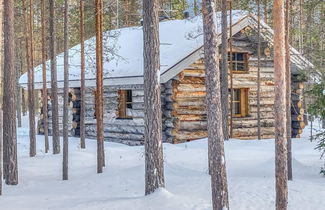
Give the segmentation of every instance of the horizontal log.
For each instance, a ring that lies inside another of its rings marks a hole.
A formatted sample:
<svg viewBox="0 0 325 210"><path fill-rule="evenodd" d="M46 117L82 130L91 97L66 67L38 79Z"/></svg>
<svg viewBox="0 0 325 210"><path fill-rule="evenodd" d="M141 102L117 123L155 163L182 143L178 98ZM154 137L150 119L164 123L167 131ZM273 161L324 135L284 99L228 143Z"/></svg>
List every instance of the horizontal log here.
<svg viewBox="0 0 325 210"><path fill-rule="evenodd" d="M238 137L244 137L257 136L257 127L253 127L255 128L239 128L233 129L233 137L237 138ZM264 135L274 135L275 128L273 127L261 127L261 134Z"/></svg>

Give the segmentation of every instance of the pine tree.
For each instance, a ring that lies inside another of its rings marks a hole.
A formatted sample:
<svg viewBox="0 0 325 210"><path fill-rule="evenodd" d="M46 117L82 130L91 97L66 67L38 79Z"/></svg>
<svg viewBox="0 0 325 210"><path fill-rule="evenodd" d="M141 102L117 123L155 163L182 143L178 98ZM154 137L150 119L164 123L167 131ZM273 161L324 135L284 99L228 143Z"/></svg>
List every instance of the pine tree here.
<svg viewBox="0 0 325 210"><path fill-rule="evenodd" d="M50 43L49 41L50 49L51 71L51 101L52 123L52 130L53 136L52 134L53 148L53 154L59 154L60 152L60 146L59 125L58 108L57 79L57 70L56 49L57 45L56 44L56 25L55 4L55 0L49 0L50 15L49 22L49 32Z"/></svg>
<svg viewBox="0 0 325 210"><path fill-rule="evenodd" d="M5 0L3 6L4 4L4 53L4 74L4 88L5 90L3 94L4 97L3 116L4 125L3 130L4 152L4 177L8 185L18 185L18 176L17 153L17 145L16 122L16 83L15 58L14 28L14 0Z"/></svg>
<svg viewBox="0 0 325 210"><path fill-rule="evenodd" d="M35 96L34 91L35 93L34 86L34 39L33 32L34 28L33 19L33 0L29 0L29 18L28 23L29 27L28 30L29 36L28 34L29 51L26 53L29 53L28 77L28 102L29 118L29 122L30 148L30 157L32 157L36 156L36 149L35 118Z"/></svg>
<svg viewBox="0 0 325 210"><path fill-rule="evenodd" d="M1 108L0 111L0 195L2 195L2 189L3 171L3 113ZM4 22L3 21L3 0L0 0L0 23ZM2 52L2 45L3 37L2 24L0 24L0 52ZM0 63L2 63L2 53L0 53ZM0 67L0 74L2 77L2 64ZM2 79L0 76L0 84L2 84Z"/></svg>
<svg viewBox="0 0 325 210"><path fill-rule="evenodd" d="M159 31L158 0L143 0L143 18L144 50L144 106L145 114L144 118L145 130L144 134L145 156L145 194L147 195L153 193L158 188L165 186L164 177L162 133L162 123L161 102L160 76L160 58L159 56L160 52Z"/></svg>
<svg viewBox="0 0 325 210"><path fill-rule="evenodd" d="M285 28L286 32L285 34L286 66L286 74L285 72L286 80L286 118L287 122L286 126L287 132L287 155L288 175L288 180L292 180L293 179L292 168L292 143L291 134L292 130L291 125L291 74L290 53L290 43L289 37L290 37L289 33L290 33L289 27L289 23L290 17L289 18L290 8L290 0L286 0L285 17Z"/></svg>
<svg viewBox="0 0 325 210"><path fill-rule="evenodd" d="M1 109L0 112L0 195L2 195L2 188L3 172L3 113ZM0 0L0 15L2 15L2 8L3 2Z"/></svg>
<svg viewBox="0 0 325 210"><path fill-rule="evenodd" d="M287 80L286 75L286 63L285 56L286 58L285 43L285 21L284 0L278 0L274 2L273 8L274 24L274 70L275 92L275 100L274 104L275 118L275 145L276 143L275 152L275 159L276 195L276 210L283 210L287 209L288 197L288 190L287 181L288 177L287 172L287 142L286 119L286 98L286 84Z"/></svg>
<svg viewBox="0 0 325 210"><path fill-rule="evenodd" d="M46 40L45 33L45 14L46 10L45 5L45 0L41 0L41 32L42 52L42 77L43 85L42 92L43 96L42 100L43 122L44 133L45 149L45 153L48 153L49 149L48 126L48 101L47 82L47 75L46 70L47 72L46 65L46 43L45 38Z"/></svg>
<svg viewBox="0 0 325 210"><path fill-rule="evenodd" d="M81 97L80 103L81 107L80 108L80 142L81 148L85 148L86 147L85 142L85 111L86 113L85 104L85 42L85 34L84 11L84 4L85 4L84 0L80 0L80 36L81 50L80 55L81 53L81 78L80 99Z"/></svg>
<svg viewBox="0 0 325 210"><path fill-rule="evenodd" d="M213 209L218 210L229 209L227 179L225 161L224 146L223 123L222 119L221 100L221 91L219 66L218 55L218 51L216 27L217 24L214 20L216 15L213 0L203 0L202 5L204 36L204 56L206 72L206 85L207 95L206 95L208 130L209 152L209 161L211 178L212 196Z"/></svg>
<svg viewBox="0 0 325 210"><path fill-rule="evenodd" d="M222 18L222 47L221 45L222 50L221 71L220 70L221 78L221 90L222 110L223 128L224 139L229 139L228 132L228 113L229 115L228 108L229 101L228 88L228 31L227 10L227 0L221 0Z"/></svg>
<svg viewBox="0 0 325 210"><path fill-rule="evenodd" d="M69 13L68 0L65 0L64 3L64 93L63 118L63 169L63 180L68 180L68 151L69 143L68 122L69 112L68 108L69 104L69 43L68 30L69 16L68 18Z"/></svg>
<svg viewBox="0 0 325 210"><path fill-rule="evenodd" d="M105 164L104 157L104 142L103 119L103 36L103 0L96 0L96 112L97 134L97 173L103 173L103 168Z"/></svg>
<svg viewBox="0 0 325 210"><path fill-rule="evenodd" d="M260 86L261 74L260 66L261 64L260 60L261 56L261 23L260 25L261 13L260 0L257 0L258 14L258 30L257 34L258 38L257 54L258 58L257 67L257 124L258 128L257 132L258 140L261 140L261 114L260 109L261 105L260 101L261 99L260 94L261 84Z"/></svg>

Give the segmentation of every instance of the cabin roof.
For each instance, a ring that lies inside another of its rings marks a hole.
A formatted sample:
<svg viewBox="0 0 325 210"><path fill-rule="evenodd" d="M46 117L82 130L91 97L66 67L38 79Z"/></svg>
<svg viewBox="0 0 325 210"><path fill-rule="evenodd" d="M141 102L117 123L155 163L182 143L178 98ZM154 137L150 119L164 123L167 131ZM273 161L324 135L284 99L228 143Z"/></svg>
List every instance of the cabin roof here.
<svg viewBox="0 0 325 210"><path fill-rule="evenodd" d="M160 44L161 82L165 83L198 59L203 57L203 36L202 17L198 16L190 19L180 20L173 20L160 22ZM143 32L142 27L129 27L120 29L104 32L104 52L108 52L104 57L104 85L143 84ZM86 87L96 86L95 55L95 36L85 41L86 73ZM73 47L69 51L69 73L70 87L80 87L80 44ZM253 28L257 28L257 17L245 11L239 10L233 11L232 22L233 34L237 33L241 30L248 26ZM296 50L291 47L291 62L301 69L312 68L314 66ZM63 87L64 73L64 69L63 65L64 61L63 52L57 56L57 75L59 88ZM262 32L261 36L272 44L273 42L273 31L268 25L261 21ZM38 89L42 88L42 66L40 65L34 68L35 82L35 88ZM50 69L50 61L46 61L48 87L50 87L51 76ZM27 72L20 77L19 82L21 86L27 87ZM217 24L217 33L221 36L221 24ZM217 14L217 19L221 19L221 12ZM221 21L216 22L221 23Z"/></svg>

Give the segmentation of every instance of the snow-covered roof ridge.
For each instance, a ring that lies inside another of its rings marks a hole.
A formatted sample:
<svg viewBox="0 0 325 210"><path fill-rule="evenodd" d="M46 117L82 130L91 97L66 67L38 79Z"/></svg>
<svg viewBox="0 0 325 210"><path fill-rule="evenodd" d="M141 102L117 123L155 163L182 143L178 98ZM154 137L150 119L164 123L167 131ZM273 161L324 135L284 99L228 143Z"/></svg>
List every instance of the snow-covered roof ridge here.
<svg viewBox="0 0 325 210"><path fill-rule="evenodd" d="M203 47L203 25L201 15L190 19L178 20L173 20L160 22L160 44L161 82L166 82L197 59L202 57ZM106 53L104 60L104 85L133 84L143 84L143 32L142 27L128 27L104 32L104 50ZM85 40L86 68L86 86L95 86L95 37ZM70 87L80 87L80 44L71 48L69 52L70 54L69 61ZM253 15L246 11L240 10L234 10L232 14L233 30L233 35L250 24L255 22ZM63 52L57 56L58 86L63 88ZM35 89L42 88L42 65L35 67ZM21 76L19 83L24 87L27 87L27 73ZM47 61L47 82L50 87L50 61ZM221 21L218 21L217 34L221 34ZM264 23L263 26L267 29L272 36L274 31ZM216 18L221 19L221 14L219 11ZM300 62L302 56L298 53L298 59Z"/></svg>

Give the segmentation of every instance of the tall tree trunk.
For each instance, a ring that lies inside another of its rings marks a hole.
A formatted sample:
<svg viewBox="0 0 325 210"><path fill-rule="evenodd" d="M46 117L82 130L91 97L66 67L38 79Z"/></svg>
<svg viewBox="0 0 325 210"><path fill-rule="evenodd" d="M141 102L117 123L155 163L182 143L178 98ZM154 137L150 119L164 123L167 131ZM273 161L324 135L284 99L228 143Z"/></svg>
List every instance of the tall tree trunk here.
<svg viewBox="0 0 325 210"><path fill-rule="evenodd" d="M261 13L260 4L260 0L257 0L258 12L258 47L257 52L258 56L257 73L257 124L258 128L257 131L258 139L261 140L261 119L260 106L261 108L260 99L260 68L261 46L261 38L260 21Z"/></svg>
<svg viewBox="0 0 325 210"><path fill-rule="evenodd" d="M233 51L233 46L232 22L232 1L229 1L229 16L230 22L229 20L230 29L229 46L230 60L229 64L230 68L230 95L231 93L230 102L230 138L234 137L233 136L233 118L234 112L233 114L234 109L233 104L234 95L233 84L233 55L232 57Z"/></svg>
<svg viewBox="0 0 325 210"><path fill-rule="evenodd" d="M85 148L86 147L85 142L85 111L86 113L85 104L85 42L85 35L84 10L84 4L85 4L84 0L80 0L80 34L81 50L80 55L81 53L81 86L80 91L81 99L80 104L81 102L80 113L80 142L81 148Z"/></svg>
<svg viewBox="0 0 325 210"><path fill-rule="evenodd" d="M286 0L285 19L285 31L286 29L285 38L286 58L286 95L286 118L287 122L286 126L287 132L287 155L288 175L288 180L292 180L293 179L292 168L292 141L291 137L292 133L291 122L291 74L290 53L290 24L290 14L289 16L290 10L290 0Z"/></svg>
<svg viewBox="0 0 325 210"><path fill-rule="evenodd" d="M2 195L3 169L3 116L2 107L1 105L0 114L0 195ZM2 26L3 20L3 0L0 0L0 40L0 80L0 84L2 85L3 83L2 72L2 60L3 62L2 55L3 35L3 24ZM2 86L1 86L1 90L3 90Z"/></svg>
<svg viewBox="0 0 325 210"><path fill-rule="evenodd" d="M69 9L68 4L68 0L65 0L64 3L64 92L63 119L63 180L68 180L68 153L69 143L68 122L69 112L68 108L69 104L69 43L68 28L69 20L68 13Z"/></svg>
<svg viewBox="0 0 325 210"><path fill-rule="evenodd" d="M53 147L53 154L59 154L60 152L60 146L59 125L58 108L57 79L57 69L56 48L56 28L55 23L56 25L55 8L55 0L49 0L50 15L49 22L49 30L50 34L49 35L50 41L49 46L50 44L50 49L51 71L51 101L52 123L52 129L53 137L52 135Z"/></svg>
<svg viewBox="0 0 325 210"><path fill-rule="evenodd" d="M0 112L0 195L2 195L2 191L3 169L3 113L1 109ZM1 0L0 2L0 15L2 15L2 6L3 2Z"/></svg>
<svg viewBox="0 0 325 210"><path fill-rule="evenodd" d="M21 109L21 88L19 83L19 79L22 73L24 67L23 64L23 50L21 50L25 48L23 46L23 42L21 39L19 45L20 47L18 55L20 57L19 62L19 66L17 63L17 70L16 68L17 74L16 82L17 84L17 119L17 123L18 127L22 127Z"/></svg>
<svg viewBox="0 0 325 210"><path fill-rule="evenodd" d="M202 4L204 35L204 52L206 72L206 87L207 93L206 97L207 111L209 149L210 153L209 161L211 178L212 196L213 210L220 210L229 209L227 180L224 149L223 121L221 120L222 116L220 82L220 77L218 55L218 48L217 41L218 37L216 31L216 15L213 0L203 0Z"/></svg>
<svg viewBox="0 0 325 210"><path fill-rule="evenodd" d="M30 145L30 157L34 157L36 154L36 149L35 118L35 102L34 77L34 52L33 31L33 0L29 0L29 19L28 23L29 27L28 33L29 33L28 39L29 38L29 56L28 77L28 100L29 120L29 125Z"/></svg>
<svg viewBox="0 0 325 210"><path fill-rule="evenodd" d="M103 22L103 0L96 0L96 111L97 133L97 173L102 173L104 164L104 142L103 121L103 36L103 30L102 26Z"/></svg>
<svg viewBox="0 0 325 210"><path fill-rule="evenodd" d="M274 69L275 91L275 100L274 104L275 114L275 159L275 166L276 188L276 210L283 210L287 209L288 195L288 190L287 181L288 177L287 172L287 134L286 125L287 127L286 118L286 68L285 35L285 21L284 0L278 0L274 2L273 10L274 22Z"/></svg>
<svg viewBox="0 0 325 210"><path fill-rule="evenodd" d="M158 188L165 186L164 175L163 156L162 133L161 93L160 80L160 52L159 29L158 4L158 0L143 0L143 25L144 47L144 100L145 114L144 118L145 126L144 138L145 154L145 194L147 195L153 193Z"/></svg>
<svg viewBox="0 0 325 210"><path fill-rule="evenodd" d="M6 184L11 185L18 185L18 176L17 153L17 145L16 122L16 80L15 61L15 57L14 49L15 51L14 34L14 0L5 0L4 3L4 53L4 74L4 78L6 78L4 81L4 102L3 111L4 113L3 120L5 123L3 128L4 148L5 151L4 164Z"/></svg>
<svg viewBox="0 0 325 210"><path fill-rule="evenodd" d="M49 149L48 127L48 100L47 83L46 54L46 43L45 38L46 40L45 33L45 10L46 12L45 4L45 0L41 0L41 22L42 50L42 73L43 89L42 93L43 99L42 97L43 103L42 101L43 117L44 139L45 143L45 153L48 153Z"/></svg>
<svg viewBox="0 0 325 210"><path fill-rule="evenodd" d="M228 36L227 5L227 0L222 0L221 4L222 10L222 53L221 72L220 70L221 76L221 87L222 107L223 131L224 137L225 139L229 139L228 128L228 113L229 100L228 79Z"/></svg>

